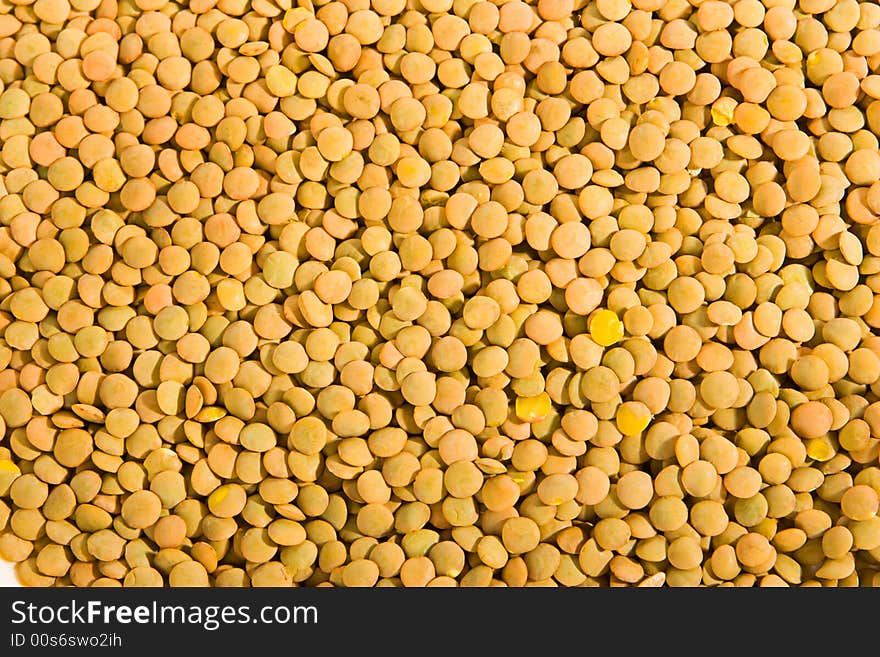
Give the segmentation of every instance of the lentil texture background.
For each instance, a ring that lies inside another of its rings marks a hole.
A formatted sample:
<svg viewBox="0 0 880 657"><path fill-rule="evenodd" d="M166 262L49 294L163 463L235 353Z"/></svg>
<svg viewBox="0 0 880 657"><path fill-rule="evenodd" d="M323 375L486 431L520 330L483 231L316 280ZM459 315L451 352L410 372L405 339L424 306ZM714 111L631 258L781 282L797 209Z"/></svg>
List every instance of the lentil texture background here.
<svg viewBox="0 0 880 657"><path fill-rule="evenodd" d="M880 585L880 336L880 74L880 5L856 0L298 0L0 0L0 554L30 586L859 586Z"/></svg>

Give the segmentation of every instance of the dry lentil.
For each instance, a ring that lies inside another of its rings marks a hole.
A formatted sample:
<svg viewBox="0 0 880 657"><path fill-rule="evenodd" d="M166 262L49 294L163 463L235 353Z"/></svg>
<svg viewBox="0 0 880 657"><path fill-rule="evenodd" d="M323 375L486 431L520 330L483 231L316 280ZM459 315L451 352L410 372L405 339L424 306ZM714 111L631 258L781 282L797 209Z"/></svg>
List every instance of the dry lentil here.
<svg viewBox="0 0 880 657"><path fill-rule="evenodd" d="M185 5L139 2L124 9L38 0L2 26L0 268L0 510L23 580L30 584L160 586L333 584L342 586L561 585L873 585L877 578L880 420L876 260L880 253L880 182L877 12L864 3L768 3L523 2L318 3Z"/></svg>

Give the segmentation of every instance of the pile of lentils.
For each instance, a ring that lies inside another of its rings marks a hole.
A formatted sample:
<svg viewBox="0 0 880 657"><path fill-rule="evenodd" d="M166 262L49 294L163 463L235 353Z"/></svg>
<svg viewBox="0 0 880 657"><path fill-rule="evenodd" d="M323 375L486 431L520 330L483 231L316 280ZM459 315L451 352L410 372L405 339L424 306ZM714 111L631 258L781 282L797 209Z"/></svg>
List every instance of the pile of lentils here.
<svg viewBox="0 0 880 657"><path fill-rule="evenodd" d="M880 586L880 180L880 5L870 0L299 0L0 0L0 554L29 586Z"/></svg>

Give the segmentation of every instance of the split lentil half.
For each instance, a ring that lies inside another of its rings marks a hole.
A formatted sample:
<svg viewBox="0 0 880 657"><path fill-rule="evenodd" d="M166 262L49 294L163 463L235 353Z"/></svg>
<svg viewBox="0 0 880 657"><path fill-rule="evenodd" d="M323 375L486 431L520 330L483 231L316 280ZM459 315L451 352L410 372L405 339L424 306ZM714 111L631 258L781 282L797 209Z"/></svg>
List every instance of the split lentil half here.
<svg viewBox="0 0 880 657"><path fill-rule="evenodd" d="M0 0L0 554L30 586L872 586L880 583L880 7L869 0L357 0Z"/></svg>

